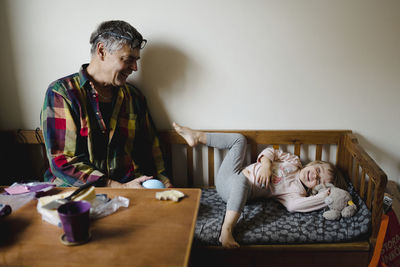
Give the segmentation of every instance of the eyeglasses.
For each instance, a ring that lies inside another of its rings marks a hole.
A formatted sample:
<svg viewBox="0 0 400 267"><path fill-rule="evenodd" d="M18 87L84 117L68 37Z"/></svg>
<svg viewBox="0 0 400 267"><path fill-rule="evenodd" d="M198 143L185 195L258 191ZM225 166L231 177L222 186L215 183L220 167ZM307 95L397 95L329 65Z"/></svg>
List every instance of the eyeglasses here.
<svg viewBox="0 0 400 267"><path fill-rule="evenodd" d="M139 46L137 46L141 49L142 49L146 46L147 42L147 40L146 39L142 39L142 40Z"/></svg>
<svg viewBox="0 0 400 267"><path fill-rule="evenodd" d="M138 48L142 49L146 46L147 42L147 40L146 39L142 39L142 40L139 44L139 40L138 39L134 39L130 37L122 35L112 32L106 31L108 32L103 32L98 35L95 39L97 39L100 35L107 34L112 35L112 36L120 38L125 39L132 42L133 40L133 44L132 46L136 48L136 47L140 47Z"/></svg>

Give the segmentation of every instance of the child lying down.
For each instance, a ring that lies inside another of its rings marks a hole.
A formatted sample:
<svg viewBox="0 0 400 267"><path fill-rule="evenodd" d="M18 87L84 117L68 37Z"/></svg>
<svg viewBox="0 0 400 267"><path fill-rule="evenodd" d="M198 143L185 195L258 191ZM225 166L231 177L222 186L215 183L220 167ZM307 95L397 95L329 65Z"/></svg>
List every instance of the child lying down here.
<svg viewBox="0 0 400 267"><path fill-rule="evenodd" d="M201 144L220 149L228 149L216 177L215 182L217 192L226 203L226 212L219 240L224 247L232 248L239 247L232 234L234 228L247 201L254 198L274 198L286 207L289 212L309 212L326 207L325 199L330 193L330 189L320 190L318 194L314 195L309 194L316 185L330 183L342 188L343 181L339 178L338 171L331 163L320 161L313 161L303 167L298 156L271 148L266 148L259 154L256 162L248 166L243 166L246 153L246 139L243 135L235 133L215 133L198 131L173 123L174 130L184 138L190 147Z"/></svg>

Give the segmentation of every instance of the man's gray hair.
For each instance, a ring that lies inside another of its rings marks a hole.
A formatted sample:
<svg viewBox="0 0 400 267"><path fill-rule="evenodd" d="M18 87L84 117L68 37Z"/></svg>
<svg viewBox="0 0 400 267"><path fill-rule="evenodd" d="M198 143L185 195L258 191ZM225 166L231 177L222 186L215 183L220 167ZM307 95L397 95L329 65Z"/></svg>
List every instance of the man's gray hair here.
<svg viewBox="0 0 400 267"><path fill-rule="evenodd" d="M91 55L95 54L97 45L100 42L104 44L104 46L109 53L112 53L120 49L125 45L129 45L132 49L137 48L142 49L146 41L138 31L132 26L128 23L124 21L116 20L106 21L101 23L97 28L91 35L90 39L91 49Z"/></svg>

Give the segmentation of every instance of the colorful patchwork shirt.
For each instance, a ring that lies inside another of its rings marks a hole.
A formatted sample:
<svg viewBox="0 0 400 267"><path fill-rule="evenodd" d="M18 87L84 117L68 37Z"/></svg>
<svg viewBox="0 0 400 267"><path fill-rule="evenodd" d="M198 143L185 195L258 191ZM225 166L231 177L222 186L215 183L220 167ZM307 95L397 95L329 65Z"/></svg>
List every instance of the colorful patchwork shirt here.
<svg viewBox="0 0 400 267"><path fill-rule="evenodd" d="M60 186L78 186L84 183L102 178L115 180L121 183L125 183L143 175L158 177L167 187L171 184L165 174L164 162L155 127L147 108L145 97L137 88L129 84L115 89L112 105L112 114L108 125L105 125L99 106L98 93L90 86L86 69L87 65L83 65L79 72L60 79L52 83L47 90L41 116L41 125L44 137L50 167L45 174L45 181L54 181Z"/></svg>

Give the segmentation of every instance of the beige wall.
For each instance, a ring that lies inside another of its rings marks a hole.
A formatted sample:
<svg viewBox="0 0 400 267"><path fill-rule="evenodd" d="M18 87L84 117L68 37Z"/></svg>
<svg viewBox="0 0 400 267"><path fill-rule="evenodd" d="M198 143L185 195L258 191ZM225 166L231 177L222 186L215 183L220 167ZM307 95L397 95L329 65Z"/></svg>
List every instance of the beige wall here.
<svg viewBox="0 0 400 267"><path fill-rule="evenodd" d="M139 72L130 77L130 81L139 85L147 97L158 128L167 130L173 120L200 129L352 129L357 135L362 145L380 165L392 180L400 182L400 144L398 140L400 127L400 1L394 0L375 1L359 0L282 0L242 1L234 0L180 0L112 1L0 0L1 60L0 129L39 127L39 113L47 85L57 78L76 72L81 64L89 61L89 34L101 20L122 19L133 24L150 41L143 53Z"/></svg>

